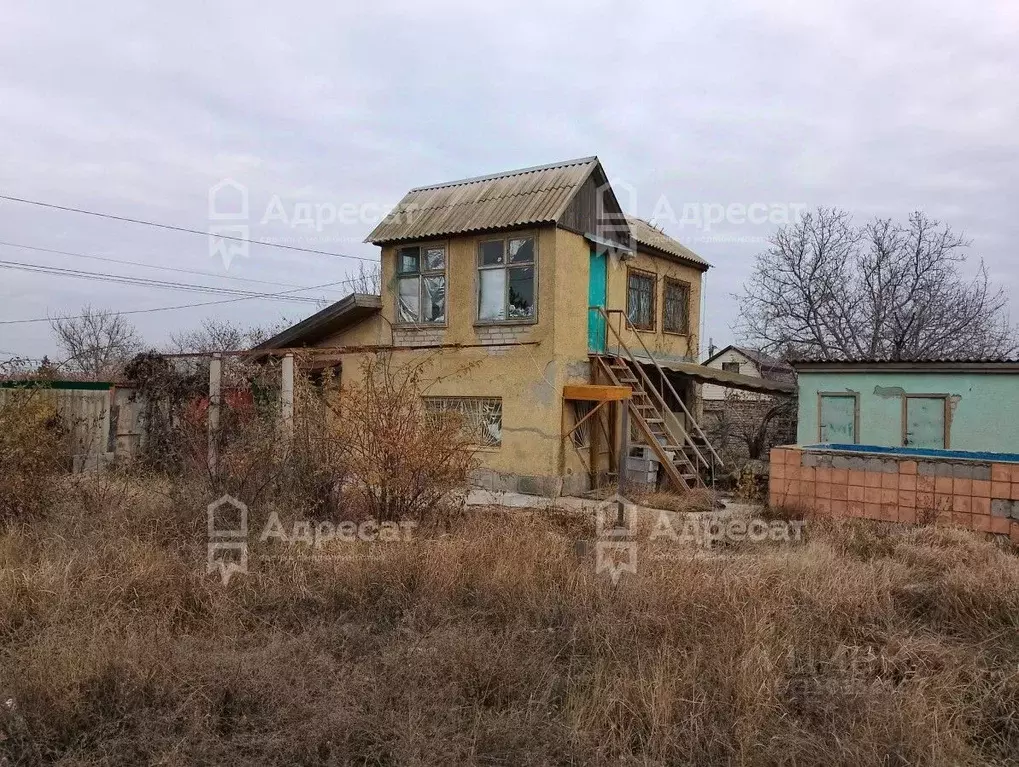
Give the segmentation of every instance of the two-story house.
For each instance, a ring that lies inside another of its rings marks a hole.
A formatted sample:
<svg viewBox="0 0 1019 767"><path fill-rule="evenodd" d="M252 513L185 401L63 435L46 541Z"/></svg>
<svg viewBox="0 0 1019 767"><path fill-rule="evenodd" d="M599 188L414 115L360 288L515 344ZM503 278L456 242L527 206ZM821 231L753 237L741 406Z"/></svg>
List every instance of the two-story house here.
<svg viewBox="0 0 1019 767"><path fill-rule="evenodd" d="M700 483L717 459L695 422L697 384L704 369L697 365L702 278L709 265L700 257L647 222L624 215L598 158L592 157L412 189L365 240L381 247L382 296L351 295L275 337L259 349L321 346L342 362L345 381L359 374L358 355L388 348L397 363L430 355L427 408L460 412L476 436L482 464L477 480L488 487L543 493L578 492L618 475L628 443L645 443L661 460L668 480L680 488Z"/></svg>

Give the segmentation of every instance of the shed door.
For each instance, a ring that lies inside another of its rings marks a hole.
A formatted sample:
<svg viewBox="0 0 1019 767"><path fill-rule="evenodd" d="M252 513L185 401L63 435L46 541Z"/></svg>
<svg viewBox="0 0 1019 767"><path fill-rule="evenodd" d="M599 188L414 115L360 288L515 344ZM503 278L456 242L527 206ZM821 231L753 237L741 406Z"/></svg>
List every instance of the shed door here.
<svg viewBox="0 0 1019 767"><path fill-rule="evenodd" d="M855 396L849 395L831 395L823 394L820 398L820 441L827 443L852 444L857 443L856 426L856 412L857 400Z"/></svg>
<svg viewBox="0 0 1019 767"><path fill-rule="evenodd" d="M605 307L607 294L607 255L604 251L600 252L592 249L590 256L589 289L588 307ZM607 343L606 335L607 331L605 317L596 311L589 309L588 346L591 352L600 354L605 352Z"/></svg>
<svg viewBox="0 0 1019 767"><path fill-rule="evenodd" d="M946 401L944 397L920 397L906 396L903 445L918 448L942 449L946 448Z"/></svg>

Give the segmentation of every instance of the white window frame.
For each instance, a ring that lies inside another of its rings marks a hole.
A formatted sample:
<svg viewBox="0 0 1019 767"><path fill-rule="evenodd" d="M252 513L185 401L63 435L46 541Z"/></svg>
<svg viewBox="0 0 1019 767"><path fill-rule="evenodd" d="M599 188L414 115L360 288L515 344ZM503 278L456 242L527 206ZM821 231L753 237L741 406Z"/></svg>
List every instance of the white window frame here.
<svg viewBox="0 0 1019 767"><path fill-rule="evenodd" d="M449 304L448 277L449 248L446 242L429 242L399 245L396 249L396 264L394 280L395 308L395 320L394 325L404 327L426 326L431 327L443 327L447 325L450 308ZM443 320L422 320L422 313L425 303L424 284L426 279L432 279L442 277L444 289L444 304ZM418 320L401 320L401 280L417 279ZM418 270L414 272L401 272L403 250L418 249ZM443 266L441 270L427 268L425 257L426 250L443 249Z"/></svg>
<svg viewBox="0 0 1019 767"><path fill-rule="evenodd" d="M475 324L480 325L534 324L538 323L539 301L538 247L538 237L536 232L527 231L525 232L512 232L500 237L485 237L478 240L476 251L476 283L475 296L476 303ZM533 312L531 317L515 318L509 316L509 299L510 283L509 274L512 269L530 266L533 272ZM503 307L506 314L505 318L487 319L481 318L481 289L483 272L501 270L505 272L504 286ZM533 257L531 262L509 263L509 241L529 239L533 242ZM505 260L503 264L484 265L482 261L482 251L483 245L491 242L502 242Z"/></svg>

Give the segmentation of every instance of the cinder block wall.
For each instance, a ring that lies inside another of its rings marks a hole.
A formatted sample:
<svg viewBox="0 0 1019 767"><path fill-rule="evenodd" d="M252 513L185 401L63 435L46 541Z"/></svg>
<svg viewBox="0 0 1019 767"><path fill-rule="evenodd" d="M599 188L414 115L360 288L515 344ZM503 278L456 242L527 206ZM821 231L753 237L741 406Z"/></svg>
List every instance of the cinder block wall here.
<svg viewBox="0 0 1019 767"><path fill-rule="evenodd" d="M792 447L782 447L771 450L770 477L770 501L773 506L798 507L822 516L857 518L912 524L923 522L960 526L980 532L1007 535L1019 545L1019 464L988 463L969 461L925 459L920 461L906 456L843 454Z"/></svg>

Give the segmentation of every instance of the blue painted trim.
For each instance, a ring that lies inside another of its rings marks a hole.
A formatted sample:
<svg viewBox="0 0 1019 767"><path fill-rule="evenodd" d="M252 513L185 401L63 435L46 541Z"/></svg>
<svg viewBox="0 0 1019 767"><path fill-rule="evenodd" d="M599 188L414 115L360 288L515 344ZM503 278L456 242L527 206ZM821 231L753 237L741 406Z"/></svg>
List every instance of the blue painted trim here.
<svg viewBox="0 0 1019 767"><path fill-rule="evenodd" d="M817 450L835 452L862 453L939 459L966 460L988 462L1019 463L1019 454L975 451L945 450L922 448L894 447L832 443L821 443L802 446L804 450Z"/></svg>

